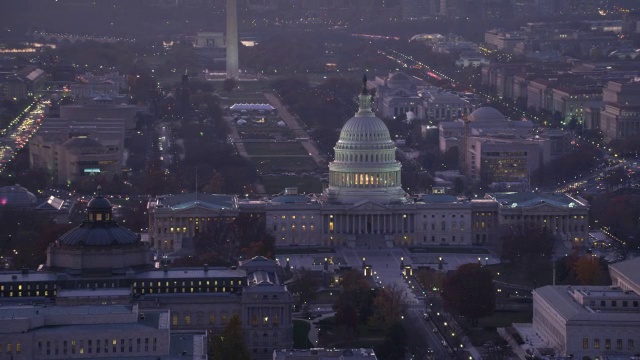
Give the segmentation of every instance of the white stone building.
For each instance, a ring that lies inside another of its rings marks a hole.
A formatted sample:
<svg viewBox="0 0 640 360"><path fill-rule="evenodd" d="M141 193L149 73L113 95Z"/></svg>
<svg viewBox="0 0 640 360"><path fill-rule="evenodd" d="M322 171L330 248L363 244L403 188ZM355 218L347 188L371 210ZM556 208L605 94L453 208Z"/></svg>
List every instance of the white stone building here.
<svg viewBox="0 0 640 360"><path fill-rule="evenodd" d="M417 87L413 80L407 75L401 72L392 73L386 78L378 78L373 82L376 86L376 112L384 118L388 118L392 119L411 112L420 120L424 117L421 108L422 104L422 100L417 91Z"/></svg>
<svg viewBox="0 0 640 360"><path fill-rule="evenodd" d="M536 216L580 216L581 221L587 222L587 204L565 195L554 196L554 207L536 207L547 198L544 194L526 193L527 201L507 208L494 198L472 200L445 195L409 195L401 187L401 165L395 158L395 146L384 123L371 112L370 96L363 90L358 113L345 124L335 147L335 160L329 164L329 185L323 194L304 195L290 192L282 195L257 201L238 201L235 196L208 195L198 194L198 201L194 200L195 194L159 196L149 202L150 239L155 250L168 253L180 250L178 240L202 230L203 225L221 218L231 219L242 214L264 217L266 229L276 238L276 246L342 246L368 248L425 245L465 245L494 243L498 238L500 225L504 222L524 223L530 220L529 213ZM492 119L480 116L487 112L485 107L475 114L485 122L484 131L505 129L506 118L494 109L489 109L489 114L503 117L494 124ZM564 240L586 238L586 228L562 227L558 230ZM515 213L513 218L502 215L516 211L527 213L527 218ZM223 204L217 201L224 198Z"/></svg>
<svg viewBox="0 0 640 360"><path fill-rule="evenodd" d="M547 286L534 290L533 295L534 314L532 330L529 335L538 338L536 351L552 350L558 356L565 356L577 359L628 359L637 354L640 341L640 296L637 291L640 287L638 276L640 269L640 258L610 265L613 286ZM515 327L524 329L527 325Z"/></svg>
<svg viewBox="0 0 640 360"><path fill-rule="evenodd" d="M130 306L116 305L60 306L13 306L0 307L0 359L79 359L94 358L115 359L138 358L142 356L149 356L160 359L170 359L170 346L171 342L168 310L153 310L142 313L137 305ZM206 353L206 348L195 349L200 354ZM183 335L191 341L193 346L194 336ZM202 332L200 340L206 335Z"/></svg>
<svg viewBox="0 0 640 360"><path fill-rule="evenodd" d="M462 169L468 177L476 181L483 181L494 186L499 190L503 187L516 186L516 190L521 190L529 185L533 174L556 157L567 153L570 149L569 145L571 138L568 133L560 133L549 131L534 131L534 124L528 120L515 121L508 119L497 110L490 107L480 107L467 116L465 120L441 122L439 126L440 133L439 144L441 152L446 152L457 147L462 163Z"/></svg>

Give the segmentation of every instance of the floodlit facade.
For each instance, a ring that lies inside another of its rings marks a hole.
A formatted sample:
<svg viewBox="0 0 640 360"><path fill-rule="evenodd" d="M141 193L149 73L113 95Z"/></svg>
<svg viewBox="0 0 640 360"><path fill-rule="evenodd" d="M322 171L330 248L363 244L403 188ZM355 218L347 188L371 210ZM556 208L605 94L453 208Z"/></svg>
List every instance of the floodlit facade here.
<svg viewBox="0 0 640 360"><path fill-rule="evenodd" d="M149 205L150 242L155 250L167 255L184 250L182 245L195 234L216 226L218 221L231 221L242 214L263 217L266 228L276 238L276 246L341 246L361 248L379 248L421 245L451 245L492 244L499 238L499 230L502 224L527 224L539 216L556 219L579 216L580 226L576 231L575 226L558 226L557 233L569 246L578 245L586 238L587 210L587 201L572 198L566 195L549 196L535 193L522 193L528 200L515 205L503 206L496 196L472 200L448 195L422 194L410 195L401 188L401 165L395 158L396 149L383 122L372 114L370 97L364 89L360 97L360 110L344 125L335 148L335 160L329 164L329 187L321 194L298 194L295 189L290 189L279 195L251 201L240 200L236 196L201 194L163 195L150 200ZM486 129L503 129L507 122L499 112L492 110L503 118Z"/></svg>

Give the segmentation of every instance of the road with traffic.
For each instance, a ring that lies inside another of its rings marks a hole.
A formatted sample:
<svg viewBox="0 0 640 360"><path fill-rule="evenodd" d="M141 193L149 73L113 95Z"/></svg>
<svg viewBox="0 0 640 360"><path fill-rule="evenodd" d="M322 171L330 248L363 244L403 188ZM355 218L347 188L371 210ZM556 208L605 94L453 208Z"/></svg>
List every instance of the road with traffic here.
<svg viewBox="0 0 640 360"><path fill-rule="evenodd" d="M9 124L8 127L0 131L0 173L4 172L8 164L15 159L17 152L24 148L39 128L45 117L45 109L50 105L49 101L43 98L40 99L36 98L32 104Z"/></svg>

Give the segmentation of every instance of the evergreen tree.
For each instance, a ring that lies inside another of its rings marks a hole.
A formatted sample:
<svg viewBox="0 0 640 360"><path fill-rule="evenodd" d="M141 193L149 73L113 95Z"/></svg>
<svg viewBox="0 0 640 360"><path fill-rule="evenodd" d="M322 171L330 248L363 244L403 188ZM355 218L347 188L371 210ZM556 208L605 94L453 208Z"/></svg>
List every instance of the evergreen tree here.
<svg viewBox="0 0 640 360"><path fill-rule="evenodd" d="M240 319L238 315L234 314L221 334L217 334L211 333L209 337L209 358L213 360L250 360L250 354L244 342Z"/></svg>

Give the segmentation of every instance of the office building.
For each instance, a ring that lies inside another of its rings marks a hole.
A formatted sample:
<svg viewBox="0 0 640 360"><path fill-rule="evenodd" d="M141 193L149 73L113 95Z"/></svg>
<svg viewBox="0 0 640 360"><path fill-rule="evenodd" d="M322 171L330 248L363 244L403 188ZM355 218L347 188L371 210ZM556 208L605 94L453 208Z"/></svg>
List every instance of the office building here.
<svg viewBox="0 0 640 360"><path fill-rule="evenodd" d="M637 347L640 341L640 285L638 275L640 268L640 257L609 265L612 282L612 286L547 286L533 290L533 324L514 324L514 327L527 342L527 346L537 354L553 352L556 356L572 357L578 359L602 359L631 358L637 354Z"/></svg>

